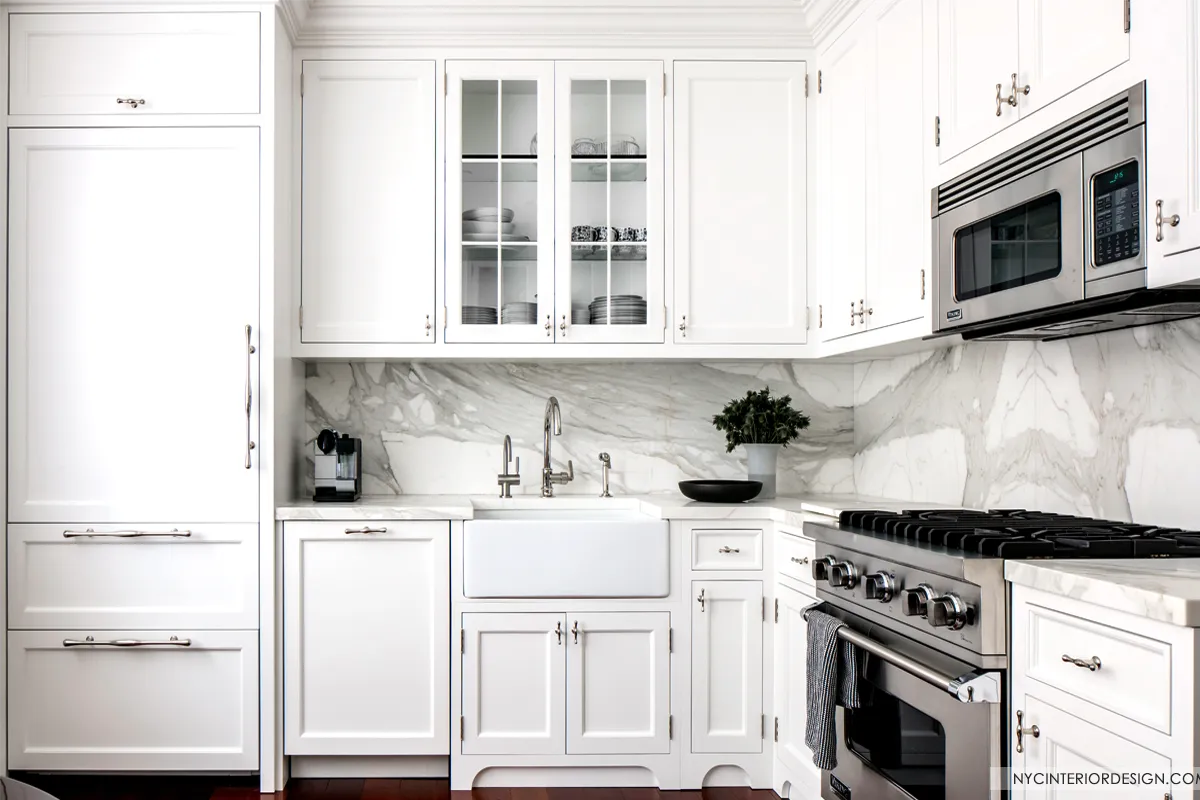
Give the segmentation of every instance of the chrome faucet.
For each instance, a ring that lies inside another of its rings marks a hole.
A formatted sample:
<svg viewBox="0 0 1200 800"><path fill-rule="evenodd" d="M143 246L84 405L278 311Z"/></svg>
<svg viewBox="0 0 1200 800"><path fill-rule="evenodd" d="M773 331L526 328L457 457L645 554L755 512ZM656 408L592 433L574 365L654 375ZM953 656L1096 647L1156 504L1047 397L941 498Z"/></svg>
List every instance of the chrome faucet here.
<svg viewBox="0 0 1200 800"><path fill-rule="evenodd" d="M502 459L502 472L497 475L497 483L501 487L500 498L505 499L511 499L511 486L520 486L520 460L518 455L515 460L515 470L509 474L509 465L513 460L512 442L510 436L506 435L503 440Z"/></svg>
<svg viewBox="0 0 1200 800"><path fill-rule="evenodd" d="M553 497L553 484L564 485L573 479L573 463L569 459L567 472L554 473L551 466L551 443L552 435L561 435L562 431L560 406L556 397L552 396L548 399L545 411L544 420L544 460L542 474L541 496L545 498Z"/></svg>
<svg viewBox="0 0 1200 800"><path fill-rule="evenodd" d="M611 467L611 456L606 452L603 452L598 455L602 466L602 490L599 496L602 498L612 498L609 488L609 479Z"/></svg>

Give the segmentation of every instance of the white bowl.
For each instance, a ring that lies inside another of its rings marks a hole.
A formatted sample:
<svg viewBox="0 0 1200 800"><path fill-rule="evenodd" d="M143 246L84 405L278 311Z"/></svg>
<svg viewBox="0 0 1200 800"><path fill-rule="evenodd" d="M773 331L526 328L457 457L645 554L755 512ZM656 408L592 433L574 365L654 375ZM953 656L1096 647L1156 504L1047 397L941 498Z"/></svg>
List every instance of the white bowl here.
<svg viewBox="0 0 1200 800"><path fill-rule="evenodd" d="M507 208L485 207L465 210L462 215L462 219L466 221L506 222L512 222L514 215L514 210Z"/></svg>
<svg viewBox="0 0 1200 800"><path fill-rule="evenodd" d="M511 222L479 221L465 221L462 224L464 233L487 233L494 234L498 231L507 234L513 232L515 224Z"/></svg>

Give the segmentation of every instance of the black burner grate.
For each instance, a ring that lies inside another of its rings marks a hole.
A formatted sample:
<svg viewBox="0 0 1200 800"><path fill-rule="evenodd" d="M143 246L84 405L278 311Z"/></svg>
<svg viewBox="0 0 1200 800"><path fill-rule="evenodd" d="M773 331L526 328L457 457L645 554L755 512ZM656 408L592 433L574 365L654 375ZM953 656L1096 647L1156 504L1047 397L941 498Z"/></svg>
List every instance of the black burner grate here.
<svg viewBox="0 0 1200 800"><path fill-rule="evenodd" d="M838 519L842 524L918 544L927 543L965 552L1015 559L1044 557L1099 558L1128 558L1164 556L1200 556L1200 532L1023 510L994 510L986 512L969 510L940 509L894 512L871 510L844 511Z"/></svg>

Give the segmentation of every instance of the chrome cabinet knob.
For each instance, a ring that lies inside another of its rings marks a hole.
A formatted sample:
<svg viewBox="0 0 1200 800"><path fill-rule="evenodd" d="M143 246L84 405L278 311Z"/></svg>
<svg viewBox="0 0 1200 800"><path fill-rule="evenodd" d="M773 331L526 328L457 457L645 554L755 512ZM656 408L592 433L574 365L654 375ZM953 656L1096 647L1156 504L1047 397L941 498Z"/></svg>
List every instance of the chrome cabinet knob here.
<svg viewBox="0 0 1200 800"><path fill-rule="evenodd" d="M929 584L921 583L917 587L904 590L904 604L903 611L904 615L926 617L928 604L935 596L933 588Z"/></svg>
<svg viewBox="0 0 1200 800"><path fill-rule="evenodd" d="M1017 753L1024 753L1024 737L1029 736L1033 738L1040 738L1040 730L1037 725L1033 725L1027 728L1023 726L1023 712L1019 710L1016 712L1017 722L1015 733L1016 743L1015 749Z"/></svg>
<svg viewBox="0 0 1200 800"><path fill-rule="evenodd" d="M831 586L848 589L853 589L857 584L859 580L859 571L855 565L847 561L835 563L829 567L829 582Z"/></svg>
<svg viewBox="0 0 1200 800"><path fill-rule="evenodd" d="M933 627L944 627L954 630L959 630L966 626L968 619L968 608L961 598L951 592L943 596L928 601L928 622Z"/></svg>
<svg viewBox="0 0 1200 800"><path fill-rule="evenodd" d="M681 332L682 338L686 338L687 322L687 315L683 315L681 318L681 322L678 327L678 330Z"/></svg>
<svg viewBox="0 0 1200 800"><path fill-rule="evenodd" d="M812 576L815 581L829 580L829 568L837 561L833 556L826 556L816 559L812 563Z"/></svg>
<svg viewBox="0 0 1200 800"><path fill-rule="evenodd" d="M1163 201L1160 199L1155 201L1156 211L1155 219L1156 233L1155 240L1159 242L1163 241L1163 224L1173 227L1179 226L1180 218L1178 214L1171 215L1168 217L1163 217Z"/></svg>
<svg viewBox="0 0 1200 800"><path fill-rule="evenodd" d="M893 598L895 593L895 581L890 574L883 572L877 572L865 576L864 583L866 600L876 600L882 603L890 602Z"/></svg>

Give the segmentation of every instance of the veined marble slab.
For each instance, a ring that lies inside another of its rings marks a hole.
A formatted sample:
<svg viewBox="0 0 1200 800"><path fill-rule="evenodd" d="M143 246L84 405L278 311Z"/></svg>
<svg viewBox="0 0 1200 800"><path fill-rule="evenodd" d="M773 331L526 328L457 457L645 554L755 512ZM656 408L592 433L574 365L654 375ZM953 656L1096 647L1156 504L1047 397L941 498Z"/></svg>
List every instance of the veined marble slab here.
<svg viewBox="0 0 1200 800"><path fill-rule="evenodd" d="M1184 627L1200 627L1200 558L1194 559L1132 559L1126 560L1088 559L1047 561L1017 560L1005 562L1005 577L1012 583L1142 617Z"/></svg>

